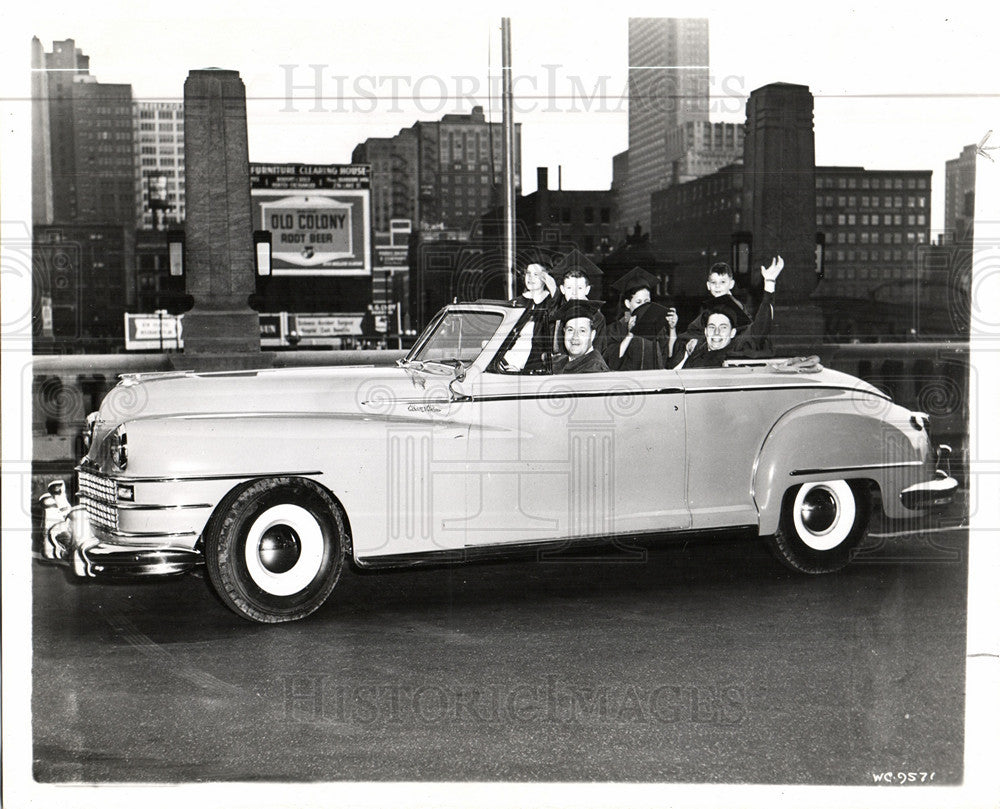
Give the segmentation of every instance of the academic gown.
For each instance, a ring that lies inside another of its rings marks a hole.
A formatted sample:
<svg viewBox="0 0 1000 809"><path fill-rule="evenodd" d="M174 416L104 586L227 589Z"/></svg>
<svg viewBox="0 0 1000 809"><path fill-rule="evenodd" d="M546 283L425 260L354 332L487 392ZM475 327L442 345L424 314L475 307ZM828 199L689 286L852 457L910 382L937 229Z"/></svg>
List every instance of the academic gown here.
<svg viewBox="0 0 1000 809"><path fill-rule="evenodd" d="M607 365L599 353L596 350L592 349L581 357L569 359L567 355L563 355L559 359L558 367L555 373L587 373L604 372L609 370Z"/></svg>
<svg viewBox="0 0 1000 809"><path fill-rule="evenodd" d="M721 367L725 359L748 358L773 355L773 350L770 345L769 336L773 320L773 292L764 292L756 316L749 327L737 331L737 335L726 348L715 352L708 351L703 326L698 337L698 345L688 360L684 363L683 368L700 367ZM685 355L684 347L690 337L685 334L683 343L678 339L674 357L668 363L668 367L676 367ZM714 357L708 358L704 355L718 355L727 354L720 359ZM699 364L693 366L692 362L697 355Z"/></svg>
<svg viewBox="0 0 1000 809"><path fill-rule="evenodd" d="M663 368L662 356L657 342L634 334L624 353L620 355L620 349L621 343L624 339L611 342L604 351L602 355L605 362L610 370L618 371L647 370Z"/></svg>

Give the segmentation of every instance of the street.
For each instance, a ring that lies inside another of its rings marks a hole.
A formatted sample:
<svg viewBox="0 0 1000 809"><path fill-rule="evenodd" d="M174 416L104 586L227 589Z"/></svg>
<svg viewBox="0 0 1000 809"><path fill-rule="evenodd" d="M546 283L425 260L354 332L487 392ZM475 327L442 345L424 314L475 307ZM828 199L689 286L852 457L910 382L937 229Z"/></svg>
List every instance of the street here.
<svg viewBox="0 0 1000 809"><path fill-rule="evenodd" d="M328 602L306 621L274 626L252 625L226 610L199 576L139 584L74 583L60 569L34 564L33 760L39 782L365 781L611 781L870 785L876 772L917 771L941 785L962 780L967 530L953 527L904 536L875 524L860 559L839 574L808 578L787 572L757 543L737 535L699 544L660 544L642 561L536 561L369 575L346 570Z"/></svg>

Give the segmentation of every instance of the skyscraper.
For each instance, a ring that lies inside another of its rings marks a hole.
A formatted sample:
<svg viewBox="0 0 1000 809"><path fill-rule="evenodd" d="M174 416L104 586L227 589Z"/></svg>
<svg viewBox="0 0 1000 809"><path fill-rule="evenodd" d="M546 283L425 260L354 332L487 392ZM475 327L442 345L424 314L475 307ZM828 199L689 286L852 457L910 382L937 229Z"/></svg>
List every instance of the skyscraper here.
<svg viewBox="0 0 1000 809"><path fill-rule="evenodd" d="M33 216L38 224L82 222L133 226L135 217L133 170L132 86L124 84L100 84L89 72L89 57L76 47L72 39L54 42L52 53L45 53L37 36L32 43L33 91Z"/></svg>
<svg viewBox="0 0 1000 809"><path fill-rule="evenodd" d="M973 144L964 147L959 157L945 162L945 211L944 224L946 240L960 242L972 240L972 228L974 217L974 207L976 172L976 158L977 146Z"/></svg>
<svg viewBox="0 0 1000 809"><path fill-rule="evenodd" d="M686 122L709 121L709 31L707 18L629 18L629 91L628 178L620 203L620 223L630 229L638 221L646 231L650 225L650 194L670 184L670 166L667 159L665 135Z"/></svg>
<svg viewBox="0 0 1000 809"><path fill-rule="evenodd" d="M419 121L391 138L371 138L358 145L352 154L352 162L372 164L372 196L373 220L376 230L388 230L388 220L392 218L410 218L421 228L470 229L477 216L500 202L495 188L501 183L502 124L487 122L482 107L476 105L469 114L446 114L438 121ZM513 157L516 187L520 188L520 125L515 123L515 153Z"/></svg>
<svg viewBox="0 0 1000 809"><path fill-rule="evenodd" d="M154 214L150 204L150 184L160 183L163 196L162 203L167 206L160 223L183 223L185 216L184 132L184 106L182 102L133 102L134 170L136 218L136 228L150 228L154 226ZM154 188L154 198L158 194Z"/></svg>

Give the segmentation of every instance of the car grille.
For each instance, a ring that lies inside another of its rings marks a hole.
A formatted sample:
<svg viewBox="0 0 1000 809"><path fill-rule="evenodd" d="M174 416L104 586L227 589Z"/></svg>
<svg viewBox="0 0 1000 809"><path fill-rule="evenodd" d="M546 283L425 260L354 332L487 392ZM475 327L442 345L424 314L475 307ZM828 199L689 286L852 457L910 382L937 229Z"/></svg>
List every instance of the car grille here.
<svg viewBox="0 0 1000 809"><path fill-rule="evenodd" d="M117 489L115 482L105 476L97 475L81 470L78 474L78 483L80 499L86 510L89 518L94 525L111 530L118 530Z"/></svg>

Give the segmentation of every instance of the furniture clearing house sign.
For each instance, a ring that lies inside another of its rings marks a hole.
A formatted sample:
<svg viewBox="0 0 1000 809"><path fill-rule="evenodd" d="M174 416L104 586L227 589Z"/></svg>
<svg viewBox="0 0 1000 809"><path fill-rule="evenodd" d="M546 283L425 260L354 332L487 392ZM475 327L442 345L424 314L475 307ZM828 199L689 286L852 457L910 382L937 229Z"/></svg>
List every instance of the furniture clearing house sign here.
<svg viewBox="0 0 1000 809"><path fill-rule="evenodd" d="M369 275L371 271L370 220L370 166L366 164L332 165L264 164L250 163L250 172L254 230L270 232L271 248L271 270L274 275Z"/></svg>

